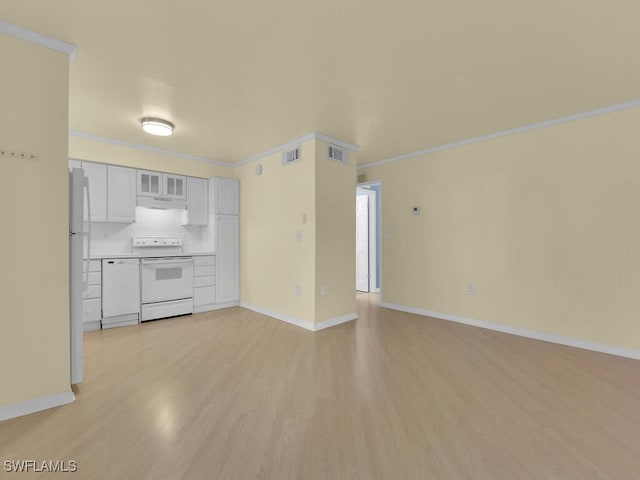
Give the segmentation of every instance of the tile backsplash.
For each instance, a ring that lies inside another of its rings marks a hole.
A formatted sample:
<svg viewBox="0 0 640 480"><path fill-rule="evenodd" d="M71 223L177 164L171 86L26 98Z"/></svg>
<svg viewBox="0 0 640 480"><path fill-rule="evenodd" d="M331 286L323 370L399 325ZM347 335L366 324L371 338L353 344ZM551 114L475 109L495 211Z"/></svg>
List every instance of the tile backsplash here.
<svg viewBox="0 0 640 480"><path fill-rule="evenodd" d="M132 224L110 223L93 223L91 236L92 243L91 247L93 255L100 254L132 253L132 236L175 236L183 239L183 251L187 253L208 252L215 251L215 237L212 225L206 226L190 226L184 225L186 218L186 211L174 209L162 210L150 209L142 207L136 207L136 222Z"/></svg>

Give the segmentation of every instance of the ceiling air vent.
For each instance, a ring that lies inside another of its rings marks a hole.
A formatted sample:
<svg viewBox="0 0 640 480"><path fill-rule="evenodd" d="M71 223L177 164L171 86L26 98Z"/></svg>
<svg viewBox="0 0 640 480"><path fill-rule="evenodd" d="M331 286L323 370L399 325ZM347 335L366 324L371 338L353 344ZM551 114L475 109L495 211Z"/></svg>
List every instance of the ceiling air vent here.
<svg viewBox="0 0 640 480"><path fill-rule="evenodd" d="M328 147L328 158L337 161L341 163L347 164L348 159L346 150L340 147L329 144Z"/></svg>
<svg viewBox="0 0 640 480"><path fill-rule="evenodd" d="M301 160L301 148L302 147L298 146L292 149L283 151L282 154L282 165L286 165L297 162Z"/></svg>

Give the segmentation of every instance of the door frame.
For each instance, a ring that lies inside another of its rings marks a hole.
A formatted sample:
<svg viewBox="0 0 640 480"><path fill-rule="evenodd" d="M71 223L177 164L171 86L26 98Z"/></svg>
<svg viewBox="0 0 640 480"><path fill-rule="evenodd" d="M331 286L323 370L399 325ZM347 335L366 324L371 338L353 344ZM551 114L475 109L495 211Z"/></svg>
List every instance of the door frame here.
<svg viewBox="0 0 640 480"><path fill-rule="evenodd" d="M370 227L371 217L371 192L369 189L357 187L356 192L356 239L362 237L359 242L356 240L356 291L370 293L372 281L371 277L371 231ZM366 259L361 258L365 252L360 250L358 246L362 246L362 250L366 249ZM362 279L362 272L366 268L366 279ZM366 229L362 228L364 220L366 223ZM366 213L363 211L362 206L366 206ZM366 286L362 285L366 281Z"/></svg>
<svg viewBox="0 0 640 480"><path fill-rule="evenodd" d="M356 196L358 188L363 188L369 190L369 293L381 293L382 289L382 257L383 253L382 248L382 209L377 207L382 205L382 180L373 180L356 184ZM380 279L377 278L378 257L371 254L372 250L379 252L380 264ZM380 186L379 199L377 192L368 188L374 185ZM379 234L380 242L376 242L377 234ZM375 287L378 282L381 287ZM375 221L379 218L379 222Z"/></svg>

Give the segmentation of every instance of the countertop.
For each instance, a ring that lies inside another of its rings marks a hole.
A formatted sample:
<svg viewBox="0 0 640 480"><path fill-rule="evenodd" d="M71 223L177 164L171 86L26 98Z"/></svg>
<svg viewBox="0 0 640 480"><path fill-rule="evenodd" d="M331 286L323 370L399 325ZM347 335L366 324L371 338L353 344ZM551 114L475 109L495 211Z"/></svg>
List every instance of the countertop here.
<svg viewBox="0 0 640 480"><path fill-rule="evenodd" d="M155 251L147 253L143 252L127 253L91 254L90 259L105 259L128 258L149 258L172 257L206 256L212 256L216 255L215 252L180 252L176 253L160 252Z"/></svg>

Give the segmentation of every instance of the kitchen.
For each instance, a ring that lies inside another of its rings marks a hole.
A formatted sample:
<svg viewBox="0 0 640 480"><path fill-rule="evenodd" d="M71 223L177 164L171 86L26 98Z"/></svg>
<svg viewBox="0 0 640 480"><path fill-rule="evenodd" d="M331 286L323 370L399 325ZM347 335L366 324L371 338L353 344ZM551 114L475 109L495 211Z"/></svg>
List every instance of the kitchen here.
<svg viewBox="0 0 640 480"><path fill-rule="evenodd" d="M239 304L239 183L237 179L220 177L202 178L72 159L69 163L70 189L70 256L72 348L72 384L82 382L82 334L86 331L129 326L148 321L231 307Z"/></svg>

